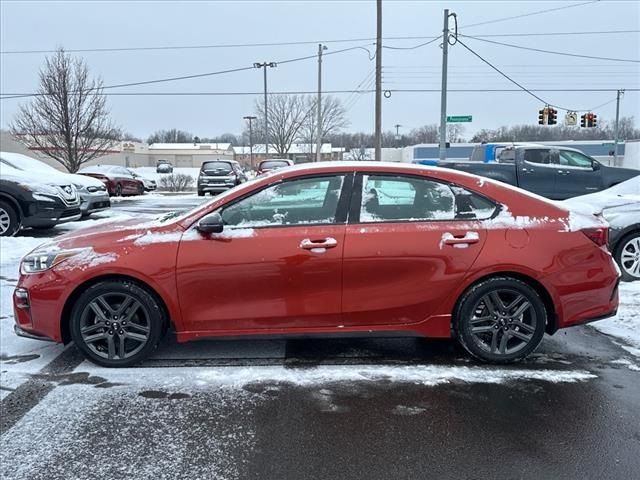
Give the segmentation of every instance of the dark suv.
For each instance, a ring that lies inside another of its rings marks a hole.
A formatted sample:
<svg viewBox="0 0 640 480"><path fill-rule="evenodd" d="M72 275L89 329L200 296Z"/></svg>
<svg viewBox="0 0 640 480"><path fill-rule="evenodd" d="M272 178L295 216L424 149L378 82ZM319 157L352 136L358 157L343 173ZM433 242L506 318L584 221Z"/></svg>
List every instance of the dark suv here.
<svg viewBox="0 0 640 480"><path fill-rule="evenodd" d="M216 160L214 161L207 161L203 162L198 178L197 189L199 196L204 196L205 193L218 194L245 182L248 179L237 161L229 160Z"/></svg>
<svg viewBox="0 0 640 480"><path fill-rule="evenodd" d="M74 184L45 184L4 165L0 181L0 236L11 236L16 234L21 227L28 227L44 229L52 227L59 223L77 220L81 217L80 198Z"/></svg>

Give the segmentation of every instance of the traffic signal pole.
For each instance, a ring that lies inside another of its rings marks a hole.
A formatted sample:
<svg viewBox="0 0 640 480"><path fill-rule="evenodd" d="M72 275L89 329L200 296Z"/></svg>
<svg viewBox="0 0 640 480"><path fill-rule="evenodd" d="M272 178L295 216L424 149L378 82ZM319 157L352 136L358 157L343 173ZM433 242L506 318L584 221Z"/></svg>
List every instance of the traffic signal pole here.
<svg viewBox="0 0 640 480"><path fill-rule="evenodd" d="M614 166L617 166L618 153L619 131L619 120L620 100L621 96L625 91L620 89L617 91L616 108L616 114L614 134Z"/></svg>

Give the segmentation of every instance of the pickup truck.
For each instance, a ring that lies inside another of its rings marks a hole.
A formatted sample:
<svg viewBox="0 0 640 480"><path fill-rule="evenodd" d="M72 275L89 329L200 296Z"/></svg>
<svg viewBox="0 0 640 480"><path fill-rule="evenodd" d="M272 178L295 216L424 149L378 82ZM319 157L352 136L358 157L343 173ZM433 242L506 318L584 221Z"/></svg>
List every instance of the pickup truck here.
<svg viewBox="0 0 640 480"><path fill-rule="evenodd" d="M576 149L565 147L533 145L529 146L517 146L505 149L501 153L497 163L457 162L442 164L443 167L460 170L513 185L554 200L561 200L602 190L639 175L640 170L606 166Z"/></svg>

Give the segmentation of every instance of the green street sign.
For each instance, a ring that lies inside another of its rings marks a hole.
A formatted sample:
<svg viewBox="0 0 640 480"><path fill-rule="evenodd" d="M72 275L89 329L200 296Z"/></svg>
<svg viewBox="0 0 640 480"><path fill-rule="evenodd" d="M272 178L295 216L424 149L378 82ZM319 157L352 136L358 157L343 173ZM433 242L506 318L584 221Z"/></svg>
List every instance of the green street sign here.
<svg viewBox="0 0 640 480"><path fill-rule="evenodd" d="M461 123L472 122L472 117L471 115L468 115L464 116L447 116L447 122L450 123Z"/></svg>

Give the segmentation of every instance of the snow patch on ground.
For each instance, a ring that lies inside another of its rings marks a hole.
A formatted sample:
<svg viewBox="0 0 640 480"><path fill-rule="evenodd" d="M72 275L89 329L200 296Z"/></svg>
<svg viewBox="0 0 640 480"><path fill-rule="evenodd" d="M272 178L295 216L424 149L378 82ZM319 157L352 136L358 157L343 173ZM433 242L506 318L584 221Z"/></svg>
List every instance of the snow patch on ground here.
<svg viewBox="0 0 640 480"><path fill-rule="evenodd" d="M601 332L616 338L622 342L622 347L633 355L640 358L640 282L621 282L619 287L620 303L618 314L614 317L589 324L589 326Z"/></svg>
<svg viewBox="0 0 640 480"><path fill-rule="evenodd" d="M611 362L611 363L626 366L629 370L636 371L640 372L640 365L634 363L627 359L619 359Z"/></svg>

